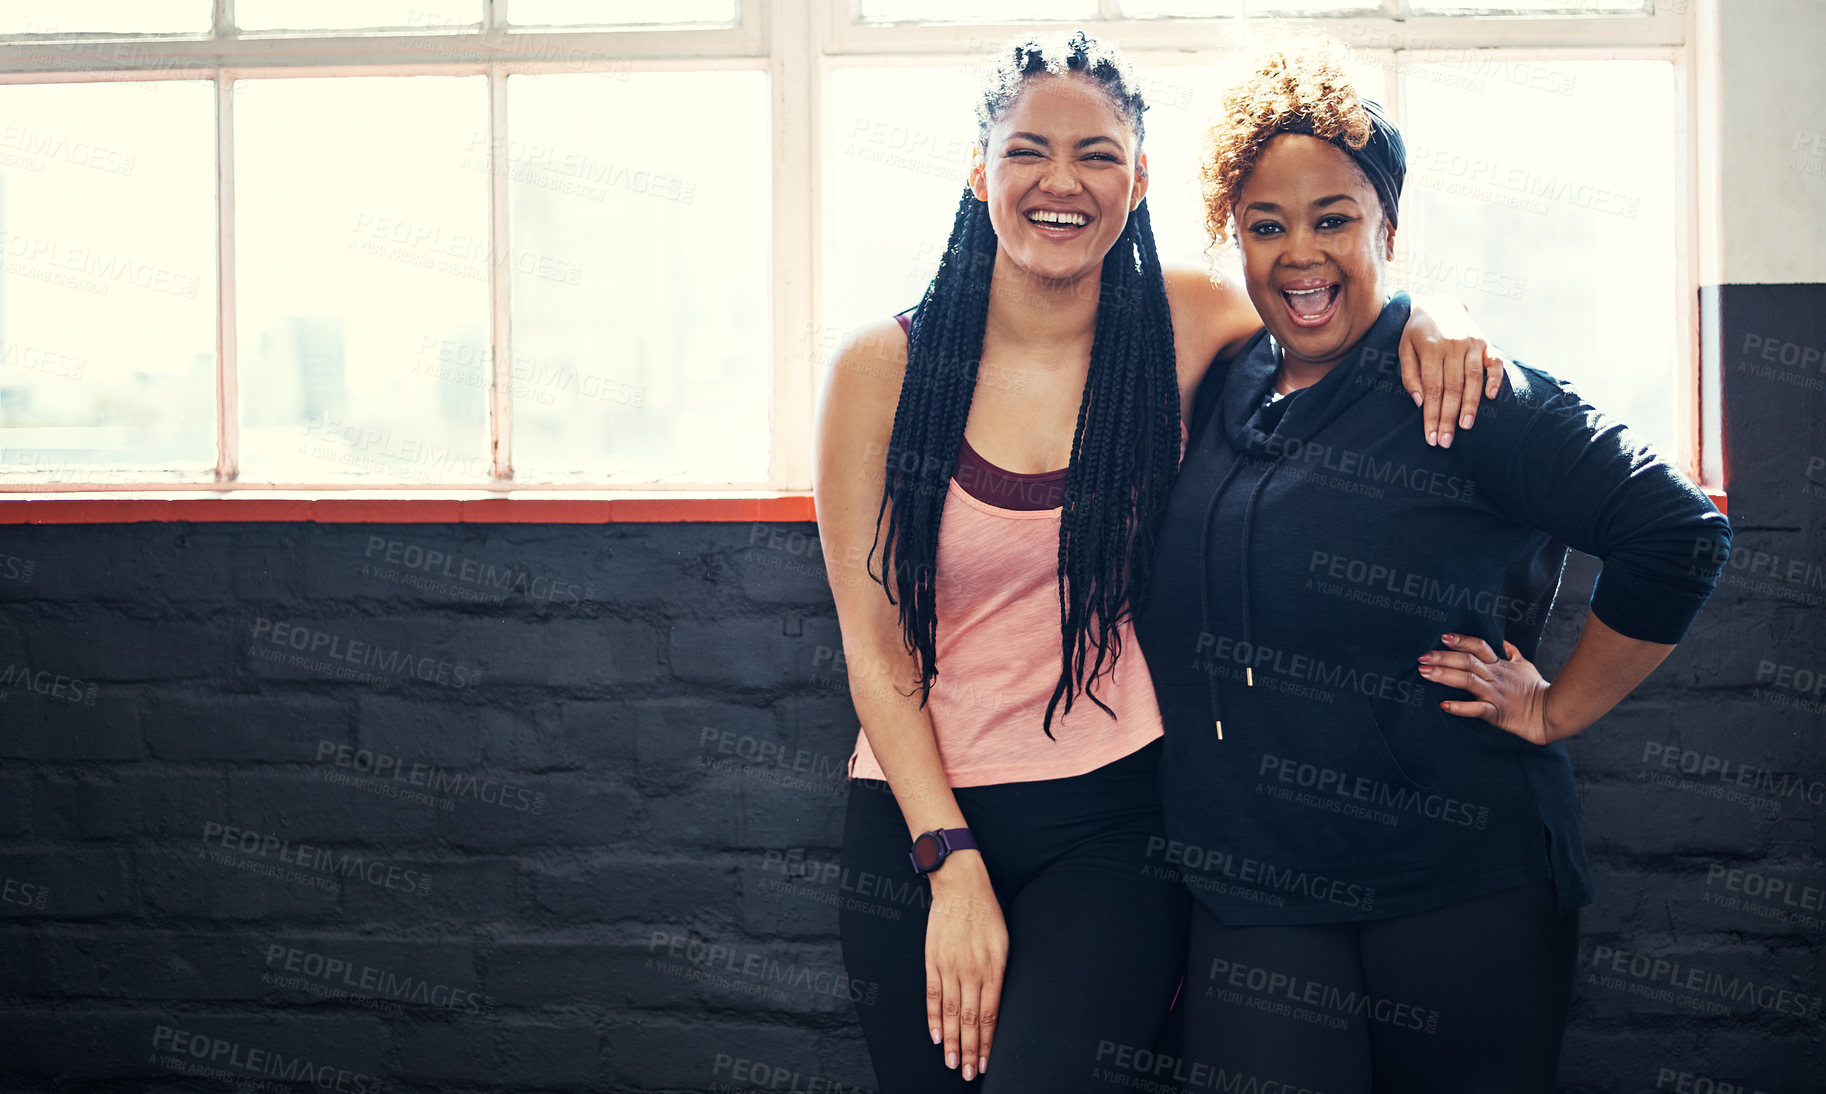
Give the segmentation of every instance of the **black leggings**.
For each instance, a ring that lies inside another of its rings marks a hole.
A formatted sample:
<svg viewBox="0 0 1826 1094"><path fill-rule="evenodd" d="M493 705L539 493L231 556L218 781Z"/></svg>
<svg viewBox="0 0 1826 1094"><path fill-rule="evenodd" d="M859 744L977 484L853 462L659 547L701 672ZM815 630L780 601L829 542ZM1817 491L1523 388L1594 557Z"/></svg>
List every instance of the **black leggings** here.
<svg viewBox="0 0 1826 1094"><path fill-rule="evenodd" d="M883 902L848 901L840 912L843 956L849 978L873 989L874 1003L856 1007L882 1094L968 1091L1060 1094L1112 1090L1103 1068L1120 1051L1152 1050L1183 972L1189 897L1159 852L1163 831L1156 781L1160 741L1084 776L960 788L953 793L978 843L1008 928L1009 946L999 1018L987 1070L971 1083L944 1066L944 1048L930 1041L925 1005L925 940L929 888L923 878L913 881L915 899ZM893 795L882 783L851 782L842 863L852 880L870 874L899 881L912 878L907 827Z"/></svg>
<svg viewBox="0 0 1826 1094"><path fill-rule="evenodd" d="M1552 884L1541 881L1430 911L1381 921L1333 925L1226 927L1201 905L1193 910L1184 998L1183 1058L1173 1063L1184 1075L1197 1065L1243 1076L1241 1087L1297 1094L1551 1094L1572 987L1577 944L1577 913L1558 913Z"/></svg>

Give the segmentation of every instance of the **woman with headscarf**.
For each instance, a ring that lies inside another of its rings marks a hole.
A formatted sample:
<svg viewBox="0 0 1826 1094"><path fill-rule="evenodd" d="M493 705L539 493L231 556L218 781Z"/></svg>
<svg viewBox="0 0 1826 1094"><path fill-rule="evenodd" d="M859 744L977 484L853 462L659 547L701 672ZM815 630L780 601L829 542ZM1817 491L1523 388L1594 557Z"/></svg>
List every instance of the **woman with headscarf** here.
<svg viewBox="0 0 1826 1094"><path fill-rule="evenodd" d="M1217 353L1241 345L1260 324L1235 284L1214 285L1202 270L1162 270L1149 224L1141 97L1132 67L1112 48L1081 33L1019 41L1000 52L978 108L981 140L941 266L916 311L856 333L833 360L818 418L815 484L819 529L838 614L859 732L841 860L851 885L918 899L845 899L840 915L844 957L881 1090L932 1094L983 1076L984 1089L1054 1094L1111 1087L1102 1070L1151 1047L1180 978L1187 899L1171 869L1144 856L1161 831L1155 773L1161 720L1130 622L1182 447L1182 404ZM1442 340L1416 314L1412 349L1444 370L1452 407L1467 379L1473 403L1485 378L1482 340ZM1424 444L1418 393L1406 429ZM1447 408L1440 431L1464 424Z"/></svg>
<svg viewBox="0 0 1826 1094"><path fill-rule="evenodd" d="M1187 425L1192 438L1161 529L1151 588L1137 627L1166 724L1161 778L1167 833L1157 857L1177 867L1195 898L1184 989L1184 1067L1330 1094L1551 1092L1576 955L1577 909L1592 899L1566 740L1608 712L1664 659L1706 601L1731 535L1722 515L1683 475L1549 374L1513 363L1475 429L1448 450L1419 441L1413 404L1388 379L1409 302L1388 283L1405 165L1402 140L1386 115L1352 88L1337 48L1272 54L1225 101L1202 173L1214 245L1233 231L1241 249L1245 289L1267 327L1201 395ZM1551 684L1531 664L1569 546L1604 561L1577 646Z"/></svg>

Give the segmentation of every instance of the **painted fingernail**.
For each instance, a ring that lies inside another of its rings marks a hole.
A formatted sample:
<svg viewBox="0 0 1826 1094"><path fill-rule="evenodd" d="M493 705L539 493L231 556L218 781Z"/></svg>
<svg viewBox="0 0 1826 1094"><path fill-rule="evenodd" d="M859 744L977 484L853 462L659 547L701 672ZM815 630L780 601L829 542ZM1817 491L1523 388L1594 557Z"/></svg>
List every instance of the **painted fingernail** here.
<svg viewBox="0 0 1826 1094"><path fill-rule="evenodd" d="M933 1044L937 1045L942 1042L942 1036L941 1031L937 1028L932 1028L930 1032Z"/></svg>
<svg viewBox="0 0 1826 1094"><path fill-rule="evenodd" d="M1429 665L1422 665L1419 669L1420 673L1430 676L1434 671L1433 667Z"/></svg>
<svg viewBox="0 0 1826 1094"><path fill-rule="evenodd" d="M954 1052L948 1052L946 1059L948 1068L955 1069L958 1065L958 1053Z"/></svg>
<svg viewBox="0 0 1826 1094"><path fill-rule="evenodd" d="M987 1056L979 1057L978 1068L979 1074L985 1072L987 1067Z"/></svg>
<svg viewBox="0 0 1826 1094"><path fill-rule="evenodd" d="M1419 407L1423 405L1423 397L1421 393L1417 392L1411 392L1413 400L1416 406Z"/></svg>
<svg viewBox="0 0 1826 1094"><path fill-rule="evenodd" d="M1429 446L1437 446L1439 435L1438 431L1429 431L1427 434L1427 442Z"/></svg>
<svg viewBox="0 0 1826 1094"><path fill-rule="evenodd" d="M1471 429L1475 420L1472 414L1467 413L1461 416L1459 424L1462 429Z"/></svg>
<svg viewBox="0 0 1826 1094"><path fill-rule="evenodd" d="M1442 432L1440 436L1440 447L1448 449L1451 447L1453 436L1452 432Z"/></svg>
<svg viewBox="0 0 1826 1094"><path fill-rule="evenodd" d="M1442 640L1449 644L1454 643L1458 640L1456 634L1452 633L1449 633L1442 635Z"/></svg>
<svg viewBox="0 0 1826 1094"><path fill-rule="evenodd" d="M963 1066L962 1077L967 1081L972 1080L975 1076L975 1070L973 1066L967 1063Z"/></svg>

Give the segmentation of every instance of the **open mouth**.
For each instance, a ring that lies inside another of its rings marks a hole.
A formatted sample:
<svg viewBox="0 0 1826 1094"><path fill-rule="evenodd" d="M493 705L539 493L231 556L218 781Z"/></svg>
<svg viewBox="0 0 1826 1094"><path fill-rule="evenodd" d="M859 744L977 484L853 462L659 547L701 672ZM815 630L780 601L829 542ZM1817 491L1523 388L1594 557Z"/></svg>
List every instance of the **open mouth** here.
<svg viewBox="0 0 1826 1094"><path fill-rule="evenodd" d="M1025 214L1028 221L1043 234L1049 235L1066 236L1075 234L1089 225L1091 219L1085 214L1073 211L1032 210Z"/></svg>
<svg viewBox="0 0 1826 1094"><path fill-rule="evenodd" d="M1290 320L1296 325L1304 327L1316 327L1325 324L1335 314L1340 293L1340 286L1334 283L1315 287L1293 290L1283 289L1280 293L1287 306Z"/></svg>

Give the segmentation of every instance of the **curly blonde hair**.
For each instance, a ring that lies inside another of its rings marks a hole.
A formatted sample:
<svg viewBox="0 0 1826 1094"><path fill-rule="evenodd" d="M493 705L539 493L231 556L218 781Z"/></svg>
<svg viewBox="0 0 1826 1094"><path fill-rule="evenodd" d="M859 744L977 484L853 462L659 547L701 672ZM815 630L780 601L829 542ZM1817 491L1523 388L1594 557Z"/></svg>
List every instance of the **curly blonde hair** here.
<svg viewBox="0 0 1826 1094"><path fill-rule="evenodd" d="M1252 73L1225 95L1222 108L1207 132L1200 168L1201 191L1205 207L1205 224L1212 253L1231 237L1234 206L1263 146L1275 136L1294 131L1361 149L1372 136L1373 122L1356 87L1345 71L1345 49L1339 41L1323 40L1275 50L1263 56Z"/></svg>

